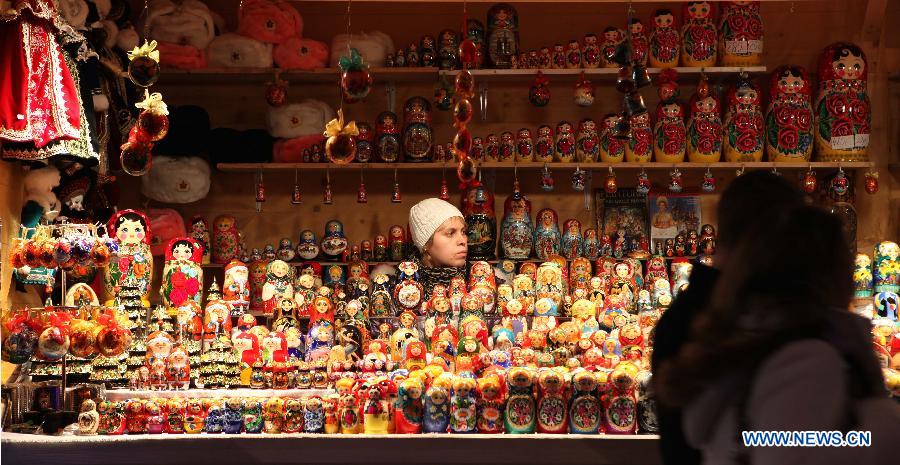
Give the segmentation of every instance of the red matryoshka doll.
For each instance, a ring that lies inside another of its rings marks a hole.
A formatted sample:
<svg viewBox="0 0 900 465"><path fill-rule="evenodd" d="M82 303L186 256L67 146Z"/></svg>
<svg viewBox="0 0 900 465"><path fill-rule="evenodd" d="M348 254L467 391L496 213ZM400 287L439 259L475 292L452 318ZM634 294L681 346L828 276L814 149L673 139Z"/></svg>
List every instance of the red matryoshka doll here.
<svg viewBox="0 0 900 465"><path fill-rule="evenodd" d="M666 69L661 72L657 80L658 92L660 99L656 111L657 121L654 128L654 154L657 162L668 163L679 163L684 161L686 149L686 128L684 118L684 108L678 99L679 93L679 86L677 82L677 72L673 69Z"/></svg>
<svg viewBox="0 0 900 465"><path fill-rule="evenodd" d="M384 111L378 115L376 121L375 144L375 155L377 160L381 162L388 162L393 163L399 160L401 148L400 141L400 132L397 115L389 111Z"/></svg>
<svg viewBox="0 0 900 465"><path fill-rule="evenodd" d="M724 154L727 162L762 162L764 144L763 142L764 126L759 89L757 85L748 79L740 78L729 90L727 96L728 106L725 113L724 124Z"/></svg>
<svg viewBox="0 0 900 465"><path fill-rule="evenodd" d="M504 162L510 162L514 160L515 156L515 142L513 134L511 132L505 131L500 135L499 156L499 161Z"/></svg>
<svg viewBox="0 0 900 465"><path fill-rule="evenodd" d="M645 66L646 68L649 52L649 39L646 33L645 28L641 20L633 17L629 25L631 34L632 52L632 62L634 65Z"/></svg>
<svg viewBox="0 0 900 465"><path fill-rule="evenodd" d="M552 209L546 208L539 211L536 217L536 224L534 232L534 248L536 257L541 260L548 260L554 255L559 254L562 239L558 224L558 214Z"/></svg>
<svg viewBox="0 0 900 465"><path fill-rule="evenodd" d="M651 161L653 150L653 128L651 127L650 112L644 112L631 117L631 121L632 136L625 145L625 161L632 163L646 163Z"/></svg>
<svg viewBox="0 0 900 465"><path fill-rule="evenodd" d="M573 39L568 44L566 50L566 69L577 69L582 67L582 62L581 45L578 41Z"/></svg>
<svg viewBox="0 0 900 465"><path fill-rule="evenodd" d="M222 300L231 307L232 316L239 317L245 313L249 308L250 298L249 275L249 271L246 265L242 262L236 259L231 261L224 267L224 282L222 291L223 295Z"/></svg>
<svg viewBox="0 0 900 465"><path fill-rule="evenodd" d="M717 36L716 26L713 20L714 14L712 2L706 1L695 1L685 3L683 10L684 23L681 30L682 37L681 62L683 66L692 67L710 67L715 65L716 58Z"/></svg>
<svg viewBox="0 0 900 465"><path fill-rule="evenodd" d="M770 87L770 101L766 113L766 122L765 137L768 160L776 162L786 162L809 161L813 150L813 125L814 119L811 98L811 86L807 71L801 66L785 65L773 70Z"/></svg>
<svg viewBox="0 0 900 465"><path fill-rule="evenodd" d="M393 261L401 261L405 259L406 239L406 232L400 225L392 225L389 230L388 247L389 245L389 258ZM377 237L376 239L376 245L377 243Z"/></svg>
<svg viewBox="0 0 900 465"><path fill-rule="evenodd" d="M594 120L587 118L582 120L579 124L576 141L576 159L580 162L593 162L597 161L599 150L599 138L596 124Z"/></svg>
<svg viewBox="0 0 900 465"><path fill-rule="evenodd" d="M517 132L516 139L516 151L515 160L518 162L530 162L534 161L535 149L533 144L531 131L526 128L522 128Z"/></svg>
<svg viewBox="0 0 900 465"><path fill-rule="evenodd" d="M762 20L759 1L728 1L723 3L721 16L719 20L718 53L720 66L756 66L761 64L762 60L764 30Z"/></svg>
<svg viewBox="0 0 900 465"><path fill-rule="evenodd" d="M485 139L484 150L484 160L494 162L499 161L500 157L500 138L495 134L488 134Z"/></svg>
<svg viewBox="0 0 900 465"><path fill-rule="evenodd" d="M865 55L859 46L849 43L835 43L825 48L819 60L819 91L815 103L817 121L816 142L817 159L824 162L847 161L867 161L871 120L871 111L867 88L868 65Z"/></svg>
<svg viewBox="0 0 900 465"><path fill-rule="evenodd" d="M251 382L251 378L253 366L262 357L259 339L255 334L248 331L238 334L232 341L234 353L240 361L240 386L249 386Z"/></svg>
<svg viewBox="0 0 900 465"><path fill-rule="evenodd" d="M164 304L170 311L182 305L188 300L192 300L199 305L201 301L201 288L203 281L203 272L201 265L203 249L194 239L186 237L176 237L169 242L166 248L165 261L160 289L160 293Z"/></svg>
<svg viewBox="0 0 900 465"><path fill-rule="evenodd" d="M122 291L128 291L141 297L142 306L149 307L149 295L153 273L153 259L150 248L151 233L147 216L143 213L135 210L128 209L117 212L110 220L107 226L108 231L118 245L118 250L110 256L110 261L104 272L104 287L107 307L113 305L114 298Z"/></svg>
<svg viewBox="0 0 900 465"><path fill-rule="evenodd" d="M618 68L620 65L614 60L618 46L625 40L625 34L622 30L612 26L604 28L601 49L601 54L603 67L608 68Z"/></svg>
<svg viewBox="0 0 900 465"><path fill-rule="evenodd" d="M480 161L484 160L485 154L485 148L483 139L480 137L472 137L472 145L470 151L470 156L473 160Z"/></svg>
<svg viewBox="0 0 900 465"><path fill-rule="evenodd" d="M207 221L203 216L196 215L191 218L191 230L190 235L195 241L201 245L202 249L202 264L209 264L211 260L212 249L211 244L211 238Z"/></svg>
<svg viewBox="0 0 900 465"><path fill-rule="evenodd" d="M555 149L554 150L555 144L553 130L550 126L542 125L537 128L537 138L535 142L535 153L536 161L547 163L553 161Z"/></svg>
<svg viewBox="0 0 900 465"><path fill-rule="evenodd" d="M498 434L504 432L503 414L506 398L506 383L501 374L495 372L486 375L477 380L477 407L478 417L476 423L478 432L484 434Z"/></svg>
<svg viewBox="0 0 900 465"><path fill-rule="evenodd" d="M604 116L602 127L600 133L600 145L599 149L600 157L600 161L607 163L619 163L624 160L626 143L624 141L614 137L615 127L621 116L611 113Z"/></svg>
<svg viewBox="0 0 900 465"><path fill-rule="evenodd" d="M586 68L598 68L602 61L600 46L598 38L595 34L588 34L584 36L583 43L581 51L583 67Z"/></svg>
<svg viewBox="0 0 900 465"><path fill-rule="evenodd" d="M603 398L604 404L604 412L603 417L606 434L635 434L637 429L637 420L636 379L639 369L634 363L625 361L617 364L608 377L609 391Z"/></svg>
<svg viewBox="0 0 900 465"><path fill-rule="evenodd" d="M722 149L722 125L719 111L720 111L718 98L711 91L707 82L702 80L698 86L697 91L692 97L689 104L690 113L687 125L687 152L689 161L697 163L714 163L720 161Z"/></svg>
<svg viewBox="0 0 900 465"><path fill-rule="evenodd" d="M556 126L555 147L556 160L562 162L570 162L574 161L576 152L575 135L573 129L572 124L567 121L562 121Z"/></svg>
<svg viewBox="0 0 900 465"><path fill-rule="evenodd" d="M568 406L571 393L567 376L559 371L552 369L543 369L538 376L537 431L538 433L561 434L566 433L568 422Z"/></svg>
<svg viewBox="0 0 900 465"><path fill-rule="evenodd" d="M398 397L394 412L395 424L395 432L401 434L417 434L421 432L424 411L423 396L425 389L423 382L417 378L409 378L400 382L398 389ZM421 344L424 350L424 344L418 341L415 341Z"/></svg>
<svg viewBox="0 0 900 465"><path fill-rule="evenodd" d="M404 108L403 151L405 162L420 162L431 161L433 141L433 135L430 103L424 97L412 97L406 101Z"/></svg>
<svg viewBox="0 0 900 465"><path fill-rule="evenodd" d="M263 311L265 315L270 316L274 315L276 307L278 306L282 299L293 299L294 295L293 282L293 268L288 264L281 260L274 260L267 265L266 270L266 281L262 288Z"/></svg>
<svg viewBox="0 0 900 465"><path fill-rule="evenodd" d="M678 67L679 56L681 49L681 36L673 12L669 9L659 9L655 11L653 21L653 30L650 35L649 40L649 63L651 67L666 68Z"/></svg>
<svg viewBox="0 0 900 465"><path fill-rule="evenodd" d="M511 65L511 57L519 53L519 46L518 17L515 8L506 3L499 3L492 6L487 13L487 48L489 60L493 67L499 69L509 69Z"/></svg>
<svg viewBox="0 0 900 465"><path fill-rule="evenodd" d="M237 227L237 223L235 217L228 215L221 215L216 218L213 223L212 262L219 264L225 264L234 259L239 259L241 255L241 238Z"/></svg>

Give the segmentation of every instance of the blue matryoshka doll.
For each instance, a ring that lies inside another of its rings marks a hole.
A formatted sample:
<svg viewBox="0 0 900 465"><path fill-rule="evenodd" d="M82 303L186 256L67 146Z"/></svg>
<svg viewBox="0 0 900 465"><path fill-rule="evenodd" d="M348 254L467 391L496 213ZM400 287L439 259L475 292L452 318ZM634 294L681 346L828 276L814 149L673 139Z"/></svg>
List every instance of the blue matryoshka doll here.
<svg viewBox="0 0 900 465"><path fill-rule="evenodd" d="M563 255L567 260L572 260L583 255L583 240L580 221L576 219L570 219L564 222L564 232L562 236L562 249Z"/></svg>
<svg viewBox="0 0 900 465"><path fill-rule="evenodd" d="M325 226L325 233L322 242L321 249L326 258L336 261L340 260L342 254L347 249L348 243L344 233L343 224L337 220L329 220Z"/></svg>
<svg viewBox="0 0 900 465"><path fill-rule="evenodd" d="M296 249L297 255L304 260L314 260L318 256L320 249L318 245L316 236L314 232L308 229L301 231Z"/></svg>
<svg viewBox="0 0 900 465"><path fill-rule="evenodd" d="M536 217L536 225L534 229L534 250L537 257L542 260L547 260L553 255L558 255L560 250L561 242L561 235L558 224L558 214L552 209L546 208L539 211Z"/></svg>

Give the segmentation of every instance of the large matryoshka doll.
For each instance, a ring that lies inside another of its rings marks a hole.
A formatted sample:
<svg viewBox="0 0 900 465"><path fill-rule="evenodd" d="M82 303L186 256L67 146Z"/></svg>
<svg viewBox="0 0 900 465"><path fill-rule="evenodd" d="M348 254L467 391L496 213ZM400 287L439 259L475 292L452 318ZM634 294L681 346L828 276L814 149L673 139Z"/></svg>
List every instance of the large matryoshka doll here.
<svg viewBox="0 0 900 465"><path fill-rule="evenodd" d="M600 130L600 148L599 153L601 162L608 163L618 163L624 161L626 141L615 137L615 127L622 116L612 113L604 115Z"/></svg>
<svg viewBox="0 0 900 465"><path fill-rule="evenodd" d="M559 254L562 239L560 230L558 224L558 214L552 209L546 208L539 211L536 217L536 225L534 231L534 247L535 255L541 260L549 260L551 256Z"/></svg>
<svg viewBox="0 0 900 465"><path fill-rule="evenodd" d="M718 53L720 66L756 66L761 64L762 60L764 30L762 20L759 1L729 1L723 3L721 16L719 22Z"/></svg>
<svg viewBox="0 0 900 465"><path fill-rule="evenodd" d="M692 97L689 105L690 113L687 125L687 154L690 162L705 163L712 163L720 161L722 149L722 124L719 112L720 111L718 98L712 92L707 80L703 79L698 85L696 93Z"/></svg>
<svg viewBox="0 0 900 465"><path fill-rule="evenodd" d="M215 219L213 223L212 240L212 263L225 264L234 259L239 259L242 253L241 246L241 238L237 227L237 223L235 217L228 215L221 215Z"/></svg>
<svg viewBox="0 0 900 465"><path fill-rule="evenodd" d="M487 50L489 61L493 68L506 69L511 68L511 57L518 54L519 48L518 16L516 10L511 5L504 3L499 3L492 6L487 12Z"/></svg>
<svg viewBox="0 0 900 465"><path fill-rule="evenodd" d="M817 159L821 161L867 161L871 119L870 104L867 89L867 77L868 69L865 55L859 46L848 43L837 43L827 46L820 57L818 74L819 80L819 90L815 104L817 118L816 145Z"/></svg>
<svg viewBox="0 0 900 465"><path fill-rule="evenodd" d="M229 305L233 317L239 317L248 311L250 302L249 271L246 265L242 262L238 260L232 260L224 268L223 298L222 300Z"/></svg>
<svg viewBox="0 0 900 465"><path fill-rule="evenodd" d="M726 162L762 162L764 144L763 142L764 126L759 89L757 85L748 79L739 78L735 85L730 88L727 95L727 107L724 120L724 151Z"/></svg>
<svg viewBox="0 0 900 465"><path fill-rule="evenodd" d="M768 161L781 162L809 161L813 150L814 115L811 101L811 86L807 72L803 67L790 65L779 66L772 74L770 88L770 100L766 113L766 131L765 136Z"/></svg>
<svg viewBox="0 0 900 465"><path fill-rule="evenodd" d="M188 300L192 300L199 305L201 303L203 279L203 272L201 265L203 250L202 246L193 239L186 237L178 237L173 239L168 243L165 255L165 262L160 289L160 295L165 306L171 311L181 306Z"/></svg>
<svg viewBox="0 0 900 465"><path fill-rule="evenodd" d="M659 9L655 11L653 20L654 22L652 31L649 38L649 63L651 67L668 68L677 67L681 48L681 37L677 27L674 13L669 9Z"/></svg>
<svg viewBox="0 0 900 465"><path fill-rule="evenodd" d="M110 220L107 226L108 232L115 240L118 245L118 250L112 256L104 274L104 287L107 306L112 305L114 299L127 283L136 288L131 290L140 295L143 307L150 307L149 296L153 272L153 260L149 244L151 235L148 218L143 212L128 209L117 212Z"/></svg>
<svg viewBox="0 0 900 465"><path fill-rule="evenodd" d="M519 189L518 182L516 182L513 193L504 201L504 217L501 229L501 243L504 257L512 259L526 259L530 257L534 242L533 233L533 226L531 218L531 203L528 199Z"/></svg>
<svg viewBox="0 0 900 465"><path fill-rule="evenodd" d="M405 161L410 162L418 162L431 161L433 141L433 133L431 119L431 110L430 103L422 97L412 97L406 101L404 108L404 124L402 140L402 144Z"/></svg>
<svg viewBox="0 0 900 465"><path fill-rule="evenodd" d="M677 82L677 72L673 69L665 69L659 75L657 80L658 92L660 99L656 109L656 123L654 127L654 138L653 149L655 157L655 161L665 163L679 163L684 161L686 149L686 128L684 118L684 109L682 103L678 100L679 92L679 86Z"/></svg>
<svg viewBox="0 0 900 465"><path fill-rule="evenodd" d="M497 227L494 211L494 198L493 193L479 182L475 182L467 189L463 191L462 204L462 212L465 218L468 238L468 260L492 260L496 258Z"/></svg>
<svg viewBox="0 0 900 465"><path fill-rule="evenodd" d="M681 51L681 62L684 67L710 67L715 65L716 57L717 35L712 2L706 1L694 1L685 3L683 10L684 23L681 29L682 46Z"/></svg>

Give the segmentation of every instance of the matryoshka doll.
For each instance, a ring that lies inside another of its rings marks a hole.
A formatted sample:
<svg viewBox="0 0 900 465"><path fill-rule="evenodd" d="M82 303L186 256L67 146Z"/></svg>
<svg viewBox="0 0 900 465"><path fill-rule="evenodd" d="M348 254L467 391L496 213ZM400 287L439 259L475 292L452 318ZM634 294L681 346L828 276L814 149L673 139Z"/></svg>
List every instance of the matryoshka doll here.
<svg viewBox="0 0 900 465"><path fill-rule="evenodd" d="M505 397L506 385L501 375L495 372L486 375L477 380L477 419L476 424L478 432L484 434L498 434L504 432L503 415Z"/></svg>
<svg viewBox="0 0 900 465"><path fill-rule="evenodd" d="M241 238L237 227L237 223L235 217L228 215L220 215L214 220L213 224L212 262L219 264L225 264L229 262L233 259L239 259L242 252L241 247Z"/></svg>
<svg viewBox="0 0 900 465"><path fill-rule="evenodd" d="M632 64L646 67L649 53L649 39L646 34L644 26L641 20L633 17L629 25L631 34L632 56Z"/></svg>
<svg viewBox="0 0 900 465"><path fill-rule="evenodd" d="M581 52L583 67L592 69L600 66L602 60L600 46L598 42L598 37L594 34L588 34L584 36Z"/></svg>
<svg viewBox="0 0 900 465"><path fill-rule="evenodd" d="M288 264L281 260L274 260L267 265L266 270L266 281L262 289L262 299L264 303L263 310L265 315L270 316L274 315L276 307L278 306L282 299L293 299L294 295L293 282L293 268Z"/></svg>
<svg viewBox="0 0 900 465"><path fill-rule="evenodd" d="M503 69L510 69L510 57L519 53L519 45L518 18L516 10L510 5L505 3L499 3L492 6L487 13L487 48L490 61L494 68Z"/></svg>
<svg viewBox="0 0 900 465"><path fill-rule="evenodd" d="M394 416L395 420L395 432L401 434L417 434L421 432L424 412L423 398L424 394L424 386L421 380L417 378L409 378L401 381L398 390L398 398L396 403Z"/></svg>
<svg viewBox="0 0 900 465"><path fill-rule="evenodd" d="M605 115L600 133L600 145L599 149L600 157L600 161L607 163L619 163L624 160L626 143L622 140L614 137L615 129L616 124L622 116L611 113Z"/></svg>
<svg viewBox="0 0 900 465"><path fill-rule="evenodd" d="M582 59L581 46L578 41L573 39L568 43L565 54L566 58L566 69L577 69L582 67Z"/></svg>
<svg viewBox="0 0 900 465"><path fill-rule="evenodd" d="M240 317L249 309L250 290L248 281L249 277L249 271L246 265L242 262L236 259L230 261L224 268L223 298L221 299L231 308L231 316L236 317Z"/></svg>
<svg viewBox="0 0 900 465"><path fill-rule="evenodd" d="M597 390L599 383L595 374L587 370L579 370L572 375L573 394L572 401L569 411L569 423L570 433L577 434L599 434L602 412L602 406L597 394Z"/></svg>
<svg viewBox="0 0 900 465"><path fill-rule="evenodd" d="M537 426L537 433L565 434L568 424L568 407L570 394L567 376L553 369L547 369L540 372L538 376L538 381Z"/></svg>
<svg viewBox="0 0 900 465"><path fill-rule="evenodd" d="M407 100L404 106L403 151L405 162L418 162L431 161L433 141L433 132L431 124L431 109L430 104L425 98L416 96Z"/></svg>
<svg viewBox="0 0 900 465"><path fill-rule="evenodd" d="M200 264L202 260L202 246L193 239L186 237L178 237L171 240L166 247L165 262L160 288L160 292L164 305L171 310L181 306L188 300L192 300L199 305L201 301L203 278L203 271Z"/></svg>
<svg viewBox="0 0 900 465"><path fill-rule="evenodd" d="M373 250L373 261L378 262L384 261L388 259L388 241L386 236L380 234L375 236Z"/></svg>
<svg viewBox="0 0 900 465"><path fill-rule="evenodd" d="M759 1L728 1L723 3L721 16L719 22L718 53L720 66L756 66L761 64L762 60L764 30L762 20Z"/></svg>
<svg viewBox="0 0 900 465"><path fill-rule="evenodd" d="M681 52L681 62L683 66L692 67L710 67L715 65L716 58L717 36L716 26L713 20L714 16L712 2L704 1L685 2L683 10L684 23L681 30L682 47Z"/></svg>
<svg viewBox="0 0 900 465"><path fill-rule="evenodd" d="M558 43L554 45L551 55L551 69L564 69L566 66L566 56L565 49L564 45Z"/></svg>
<svg viewBox="0 0 900 465"><path fill-rule="evenodd" d="M388 241L389 247L389 258L393 261L401 261L405 259L406 239L406 232L400 225L392 225L389 230L389 237Z"/></svg>
<svg viewBox="0 0 900 465"><path fill-rule="evenodd" d="M552 255L558 255L561 247L562 239L558 224L558 215L553 209L546 208L539 211L536 217L536 225L534 231L534 251L538 259L543 260L549 260Z"/></svg>
<svg viewBox="0 0 900 465"><path fill-rule="evenodd" d="M517 183L513 193L504 201L504 217L502 225L502 232L501 241L504 257L512 259L527 259L531 254L533 246L533 227L531 219L531 202L518 188Z"/></svg>
<svg viewBox="0 0 900 465"><path fill-rule="evenodd" d="M654 28L649 37L649 63L651 67L666 68L678 67L679 56L681 49L681 36L678 30L674 14L670 9L657 9L654 14Z"/></svg>
<svg viewBox="0 0 900 465"><path fill-rule="evenodd" d="M582 73L575 85L573 97L575 104L581 107L588 107L592 105L595 100L594 87L590 81Z"/></svg>
<svg viewBox="0 0 900 465"><path fill-rule="evenodd" d="M816 151L818 160L827 162L856 161L868 161L868 151L871 123L871 110L867 87L868 64L865 55L858 45L840 42L826 47L819 59L819 91L815 103L817 121L816 142Z"/></svg>
<svg viewBox="0 0 900 465"><path fill-rule="evenodd" d="M739 78L738 82L729 90L727 97L728 106L725 113L724 124L724 151L726 162L758 162L762 160L764 146L763 141L764 126L759 89L757 85L748 79Z"/></svg>
<svg viewBox="0 0 900 465"><path fill-rule="evenodd" d="M692 97L689 104L690 113L687 125L687 152L689 161L697 163L712 163L720 161L722 148L722 125L719 113L719 102L717 97L713 95L707 81L703 79L698 85L696 93Z"/></svg>
<svg viewBox="0 0 900 465"><path fill-rule="evenodd" d="M563 228L564 232L562 236L562 254L566 259L571 260L581 256L583 251L582 249L583 239L581 229L581 223L576 219L569 219L564 222Z"/></svg>
<svg viewBox="0 0 900 465"><path fill-rule="evenodd" d="M536 411L534 381L534 374L529 368L515 367L509 370L507 377L508 398L503 416L505 425L505 433L510 434L529 434L535 432L536 420Z"/></svg>
<svg viewBox="0 0 900 465"><path fill-rule="evenodd" d="M770 101L765 116L766 120L765 137L768 160L776 162L786 162L809 161L813 148L814 115L811 100L811 86L807 72L803 67L788 65L777 67L772 74L770 88Z"/></svg>
<svg viewBox="0 0 900 465"><path fill-rule="evenodd" d="M599 138L595 121L589 118L582 120L579 124L576 141L576 158L578 162L593 162L597 161L599 150Z"/></svg>
<svg viewBox="0 0 900 465"><path fill-rule="evenodd" d="M516 150L514 137L512 133L508 131L504 131L500 136L499 155L499 161L504 162L510 162L514 160Z"/></svg>
<svg viewBox="0 0 900 465"><path fill-rule="evenodd" d="M430 433L446 433L448 429L450 416L450 392L453 375L450 373L442 373L432 382L431 386L426 389L424 399L424 415L422 428L423 432Z"/></svg>
<svg viewBox="0 0 900 465"><path fill-rule="evenodd" d="M110 261L104 272L104 287L106 299L106 306L112 305L114 299L124 287L136 287L132 291L141 297L142 306L149 307L149 295L153 273L153 260L150 248L151 233L147 216L141 212L129 209L117 212L110 220L106 227L118 245L118 250L111 256Z"/></svg>
<svg viewBox="0 0 900 465"><path fill-rule="evenodd" d="M320 250L315 233L312 231L307 229L300 232L298 243L296 250L298 256L304 260L315 260L318 256Z"/></svg>
<svg viewBox="0 0 900 465"><path fill-rule="evenodd" d="M597 234L597 230L593 228L590 228L584 231L583 256L591 261L595 261L600 256L600 243Z"/></svg>
<svg viewBox="0 0 900 465"><path fill-rule="evenodd" d="M615 58L617 49L621 43L625 40L625 34L622 30L612 26L604 28L603 35L603 40L601 48L601 54L603 67L608 68L618 68L620 65L613 59Z"/></svg>
<svg viewBox="0 0 900 465"><path fill-rule="evenodd" d="M466 22L466 30L465 34L466 38L472 41L475 46L476 53L475 54L474 61L470 66L471 69L479 69L483 67L485 60L485 48L486 34L484 25L476 19L469 18Z"/></svg>
<svg viewBox="0 0 900 465"><path fill-rule="evenodd" d="M449 429L451 433L476 433L477 415L476 392L477 381L473 378L461 376L457 376L453 379L452 386L452 391L450 401L450 418Z"/></svg>
<svg viewBox="0 0 900 465"><path fill-rule="evenodd" d="M474 160L479 161L483 161L485 156L485 151L484 142L482 138L477 136L472 138L472 143L469 155Z"/></svg>
<svg viewBox="0 0 900 465"><path fill-rule="evenodd" d="M555 146L553 130L550 126L544 125L538 126L537 135L537 139L535 143L535 155L536 161L547 163L553 161L555 149Z"/></svg>
<svg viewBox="0 0 900 465"><path fill-rule="evenodd" d="M495 214L493 193L480 184L476 183L463 191L461 203L463 213L466 224L468 240L468 260L492 260L496 258L497 233L497 224Z"/></svg>
<svg viewBox="0 0 900 465"><path fill-rule="evenodd" d="M883 241L876 245L874 252L873 279L874 292L879 293L885 292L900 293L900 247L897 243L889 241Z"/></svg>
<svg viewBox="0 0 900 465"><path fill-rule="evenodd" d="M191 236L202 248L202 264L209 264L211 261L212 248L211 247L211 239L207 221L202 216L196 215L191 218Z"/></svg>
<svg viewBox="0 0 900 465"><path fill-rule="evenodd" d="M446 70L459 69L459 44L460 40L458 34L451 29L444 29L438 34L439 46L437 57L437 65L439 69Z"/></svg>
<svg viewBox="0 0 900 465"><path fill-rule="evenodd" d="M357 126L358 133L354 138L357 150L355 160L361 163L367 163L373 161L374 149L372 143L374 136L371 126L367 123L363 122L357 122L356 126Z"/></svg>
<svg viewBox="0 0 900 465"><path fill-rule="evenodd" d="M518 162L533 162L535 153L534 146L532 139L531 131L526 128L522 128L517 132L516 139L516 151L515 160Z"/></svg>
<svg viewBox="0 0 900 465"><path fill-rule="evenodd" d="M554 145L555 149L556 160L562 162L570 162L574 161L576 150L575 137L572 124L567 121L562 121L557 125Z"/></svg>
<svg viewBox="0 0 900 465"><path fill-rule="evenodd" d="M651 124L649 112L644 112L631 117L631 121L632 136L625 145L625 161L631 163L647 163L651 161L653 150L653 145L654 133Z"/></svg>
<svg viewBox="0 0 900 465"><path fill-rule="evenodd" d="M381 162L386 162L393 163L399 160L401 148L400 139L400 131L398 125L398 119L395 113L388 111L384 111L377 116L376 123L375 142L376 140L375 151L376 159Z"/></svg>
<svg viewBox="0 0 900 465"><path fill-rule="evenodd" d="M606 434L635 434L637 427L637 402L635 393L636 387L636 379L639 369L634 363L625 361L618 363L609 375L609 391L604 397L604 412L603 417Z"/></svg>
<svg viewBox="0 0 900 465"><path fill-rule="evenodd" d="M499 161L500 157L500 139L497 135L492 133L487 135L485 139L484 150L484 158L486 161L495 162Z"/></svg>
<svg viewBox="0 0 900 465"><path fill-rule="evenodd" d="M677 72L673 69L666 69L661 72L657 80L659 100L656 111L657 121L654 128L654 138L653 151L657 162L668 163L679 163L684 161L686 146L686 128L684 118L684 108L678 99L679 93L679 86L677 82Z"/></svg>

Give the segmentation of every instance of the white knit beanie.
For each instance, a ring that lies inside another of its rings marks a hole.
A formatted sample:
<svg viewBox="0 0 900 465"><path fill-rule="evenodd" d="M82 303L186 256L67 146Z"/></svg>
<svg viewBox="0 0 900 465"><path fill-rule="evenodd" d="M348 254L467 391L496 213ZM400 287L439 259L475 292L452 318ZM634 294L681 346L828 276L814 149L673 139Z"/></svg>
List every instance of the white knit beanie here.
<svg viewBox="0 0 900 465"><path fill-rule="evenodd" d="M409 226L413 242L420 252L424 252L424 248L426 244L431 238L437 229L447 220L454 217L464 218L460 210L453 205L445 201L438 198L430 198L422 201L413 206L410 210L409 219Z"/></svg>

